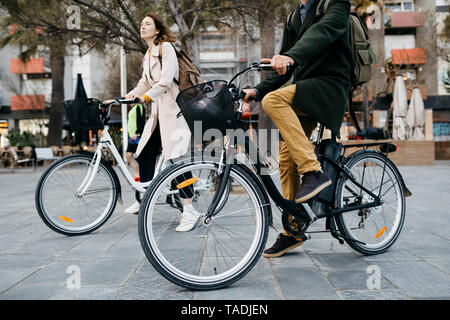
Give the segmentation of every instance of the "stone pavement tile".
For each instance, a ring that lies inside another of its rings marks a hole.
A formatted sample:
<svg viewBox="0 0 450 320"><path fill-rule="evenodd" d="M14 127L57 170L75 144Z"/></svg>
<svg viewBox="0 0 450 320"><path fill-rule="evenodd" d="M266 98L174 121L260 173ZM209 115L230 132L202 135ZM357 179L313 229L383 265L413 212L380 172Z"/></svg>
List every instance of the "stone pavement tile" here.
<svg viewBox="0 0 450 320"><path fill-rule="evenodd" d="M423 261L421 258L413 254L409 251L401 247L400 244L394 244L389 250L381 254L374 255L362 256L362 259L370 263L373 263L379 261Z"/></svg>
<svg viewBox="0 0 450 320"><path fill-rule="evenodd" d="M367 273L367 269L365 268L361 270L344 270L327 272L326 275L327 278L333 287L339 290L347 290L351 289L360 290L364 290L368 289L367 285L367 281L370 276L373 275L373 272ZM385 278L381 277L381 289L393 289L393 285L386 280Z"/></svg>
<svg viewBox="0 0 450 320"><path fill-rule="evenodd" d="M194 295L194 300L224 300L228 299L239 300L280 300L282 297L279 289L274 278L265 280L250 281L246 281L244 276L244 278L228 287L220 289L208 291L197 291Z"/></svg>
<svg viewBox="0 0 450 320"><path fill-rule="evenodd" d="M421 234L417 234L413 235L409 234L405 234L401 239L398 244L405 248L413 254L423 258L428 257L450 257L450 241L446 240L441 237L428 233Z"/></svg>
<svg viewBox="0 0 450 320"><path fill-rule="evenodd" d="M160 275L146 259L144 261L138 270L126 283L116 297L116 299L127 300L183 300L192 299L193 293L190 291L174 284L170 282Z"/></svg>
<svg viewBox="0 0 450 320"><path fill-rule="evenodd" d="M54 255L43 251L41 252L29 253L25 253L4 255L0 255L0 270L4 271L5 270L13 270L17 268L38 268L46 265L50 263L54 260Z"/></svg>
<svg viewBox="0 0 450 320"><path fill-rule="evenodd" d="M50 299L55 300L114 300L121 288L122 287L87 287L89 288L82 287L79 289L69 289L65 287L56 294Z"/></svg>
<svg viewBox="0 0 450 320"><path fill-rule="evenodd" d="M0 281L0 300L3 299L2 293L8 289L12 287L18 283L31 275L40 269L37 267L16 267L13 269L6 269L0 268L1 272Z"/></svg>
<svg viewBox="0 0 450 320"><path fill-rule="evenodd" d="M273 277L272 269L268 260L263 257L261 257L259 261L257 263L250 272L246 274L242 280L251 281L262 280L269 279Z"/></svg>
<svg viewBox="0 0 450 320"><path fill-rule="evenodd" d="M50 234L43 236L33 241L27 242L20 251L19 254L24 254L35 255L40 254L47 255L51 255L55 257L59 256L67 252L76 246L81 244L89 238L85 236L69 237L59 234L55 232L51 232Z"/></svg>
<svg viewBox="0 0 450 320"><path fill-rule="evenodd" d="M450 257L445 257L447 258L426 258L425 260L429 263L433 265L442 271L450 275Z"/></svg>
<svg viewBox="0 0 450 320"><path fill-rule="evenodd" d="M314 254L343 253L354 253L354 251L346 244L341 245L338 241L330 236L328 239L316 239L314 234L312 238L306 241L302 246L307 253Z"/></svg>
<svg viewBox="0 0 450 320"><path fill-rule="evenodd" d="M408 298L406 295L402 294L399 290L395 289L388 289L384 290L348 290L338 291L337 293L342 299L347 300L407 300Z"/></svg>
<svg viewBox="0 0 450 320"><path fill-rule="evenodd" d="M127 232L131 230L135 230L136 234L138 231L137 227L138 223L138 217L133 214L125 214L117 211L125 210L118 204L115 209L109 221L99 229L98 228L98 232L103 233L108 233Z"/></svg>
<svg viewBox="0 0 450 320"><path fill-rule="evenodd" d="M22 250L25 245L26 247L26 243L4 243L0 242L0 255L7 254L14 254Z"/></svg>
<svg viewBox="0 0 450 320"><path fill-rule="evenodd" d="M450 298L450 279L449 275L443 272L426 262L415 262L378 262L377 264L380 268L382 275L388 279L394 286L410 297L418 299L437 298Z"/></svg>
<svg viewBox="0 0 450 320"><path fill-rule="evenodd" d="M329 254L309 254L312 258L317 264L321 270L326 271L354 270L366 270L369 265L367 262L362 259L362 257L355 254L341 253L333 253Z"/></svg>
<svg viewBox="0 0 450 320"><path fill-rule="evenodd" d="M124 235L120 233L115 233L105 234L97 231L91 234L87 235L88 239L57 258L57 261L90 261L94 260L104 254L107 250L121 239Z"/></svg>
<svg viewBox="0 0 450 320"><path fill-rule="evenodd" d="M59 291L62 287L66 286L66 281L72 275L66 272L71 263L52 262L48 265L40 269L36 272L16 285L0 295L0 299L39 299L37 300L45 299L49 299Z"/></svg>
<svg viewBox="0 0 450 320"><path fill-rule="evenodd" d="M43 233L49 233L50 229L45 230L41 229L41 230L32 225L27 226L15 229L9 232L5 232L0 234L0 243L4 243L25 242L32 241L40 238Z"/></svg>
<svg viewBox="0 0 450 320"><path fill-rule="evenodd" d="M260 259L265 259L270 261L270 263L274 266L291 266L308 265L312 265L315 263L314 262L311 258L305 251L302 246L300 246L286 253L280 257L276 258L272 258L268 259L263 257Z"/></svg>
<svg viewBox="0 0 450 320"><path fill-rule="evenodd" d="M286 299L330 299L334 300L339 298L334 289L315 266L306 266L274 266L275 273L282 291Z"/></svg>
<svg viewBox="0 0 450 320"><path fill-rule="evenodd" d="M120 286L124 285L129 278L135 271L143 259L139 259L127 257L115 257L113 258L105 258L97 259L84 268L81 269L81 285L84 287L105 287Z"/></svg>
<svg viewBox="0 0 450 320"><path fill-rule="evenodd" d="M102 258L111 257L128 257L137 258L142 260L145 256L140 242L139 237L137 230L131 230L121 239L111 247L101 256Z"/></svg>

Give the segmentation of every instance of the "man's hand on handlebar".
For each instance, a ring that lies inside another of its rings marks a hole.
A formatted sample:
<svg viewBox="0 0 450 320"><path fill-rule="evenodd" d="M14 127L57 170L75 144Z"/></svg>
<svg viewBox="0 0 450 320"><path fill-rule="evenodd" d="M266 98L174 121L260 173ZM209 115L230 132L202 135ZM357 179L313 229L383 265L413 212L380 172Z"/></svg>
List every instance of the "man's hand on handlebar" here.
<svg viewBox="0 0 450 320"><path fill-rule="evenodd" d="M255 99L257 95L257 91L254 89L244 89L241 91L245 92L245 96L243 100L246 104L250 103L250 101L255 100Z"/></svg>
<svg viewBox="0 0 450 320"><path fill-rule="evenodd" d="M274 55L272 59L264 58L260 62L263 63L271 64L272 67L278 75L283 75L287 73L288 69L289 68L293 66L295 62L294 61L291 57L282 55Z"/></svg>

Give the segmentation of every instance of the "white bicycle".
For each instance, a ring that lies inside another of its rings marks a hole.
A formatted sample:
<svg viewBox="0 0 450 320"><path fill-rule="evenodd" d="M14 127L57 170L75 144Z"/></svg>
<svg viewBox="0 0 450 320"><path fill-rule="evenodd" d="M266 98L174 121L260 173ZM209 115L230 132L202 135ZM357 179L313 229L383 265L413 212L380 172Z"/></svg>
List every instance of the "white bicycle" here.
<svg viewBox="0 0 450 320"><path fill-rule="evenodd" d="M116 98L111 102L102 102L96 99L88 99L75 99L64 102L67 116L74 131L81 129L98 129L103 127L102 136L94 153L81 153L67 156L56 161L49 166L42 175L37 185L35 196L35 203L37 211L46 225L53 230L64 235L80 235L89 233L101 227L112 216L118 200L122 205L120 182L116 171L103 157L107 149L109 149L118 166L118 168L136 195L136 198L139 202L151 182L135 182L115 145L109 133L109 124L111 107L115 105L135 103L139 101L121 98ZM194 203L201 189L209 190L216 182L214 177L200 177L194 191ZM182 211L183 203L178 194L178 190L170 190L165 200L165 204ZM155 177L163 170L166 164L160 154L155 169ZM226 202L226 195L230 192L225 192L222 203Z"/></svg>

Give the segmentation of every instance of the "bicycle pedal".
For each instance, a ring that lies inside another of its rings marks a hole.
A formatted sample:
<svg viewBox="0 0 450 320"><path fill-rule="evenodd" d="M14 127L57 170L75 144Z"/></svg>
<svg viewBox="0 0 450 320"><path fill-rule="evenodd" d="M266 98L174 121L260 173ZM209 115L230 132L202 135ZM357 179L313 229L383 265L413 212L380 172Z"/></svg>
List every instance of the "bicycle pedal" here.
<svg viewBox="0 0 450 320"><path fill-rule="evenodd" d="M297 240L302 240L300 241L304 242L308 240L312 238L311 237L310 234L306 233L302 234L296 237Z"/></svg>

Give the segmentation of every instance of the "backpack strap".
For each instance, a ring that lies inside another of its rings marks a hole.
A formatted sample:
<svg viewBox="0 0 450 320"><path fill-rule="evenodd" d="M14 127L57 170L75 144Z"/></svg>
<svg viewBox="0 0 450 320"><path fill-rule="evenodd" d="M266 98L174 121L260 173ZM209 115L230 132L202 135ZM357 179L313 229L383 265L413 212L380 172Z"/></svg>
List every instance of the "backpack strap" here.
<svg viewBox="0 0 450 320"><path fill-rule="evenodd" d="M323 16L326 12L328 7L331 0L320 0L320 1L316 9L316 16Z"/></svg>
<svg viewBox="0 0 450 320"><path fill-rule="evenodd" d="M162 42L163 44L162 40L160 43L159 50L159 58L161 66L162 69ZM178 86L180 85L179 81L174 77L173 80L176 84ZM175 51L178 58L178 54L176 49L174 45L172 44L174 43L168 42L171 44Z"/></svg>
<svg viewBox="0 0 450 320"><path fill-rule="evenodd" d="M291 22L292 22L292 18L294 14L298 8L297 6L296 8L289 13L286 24L288 32L289 30L289 33L292 29Z"/></svg>

